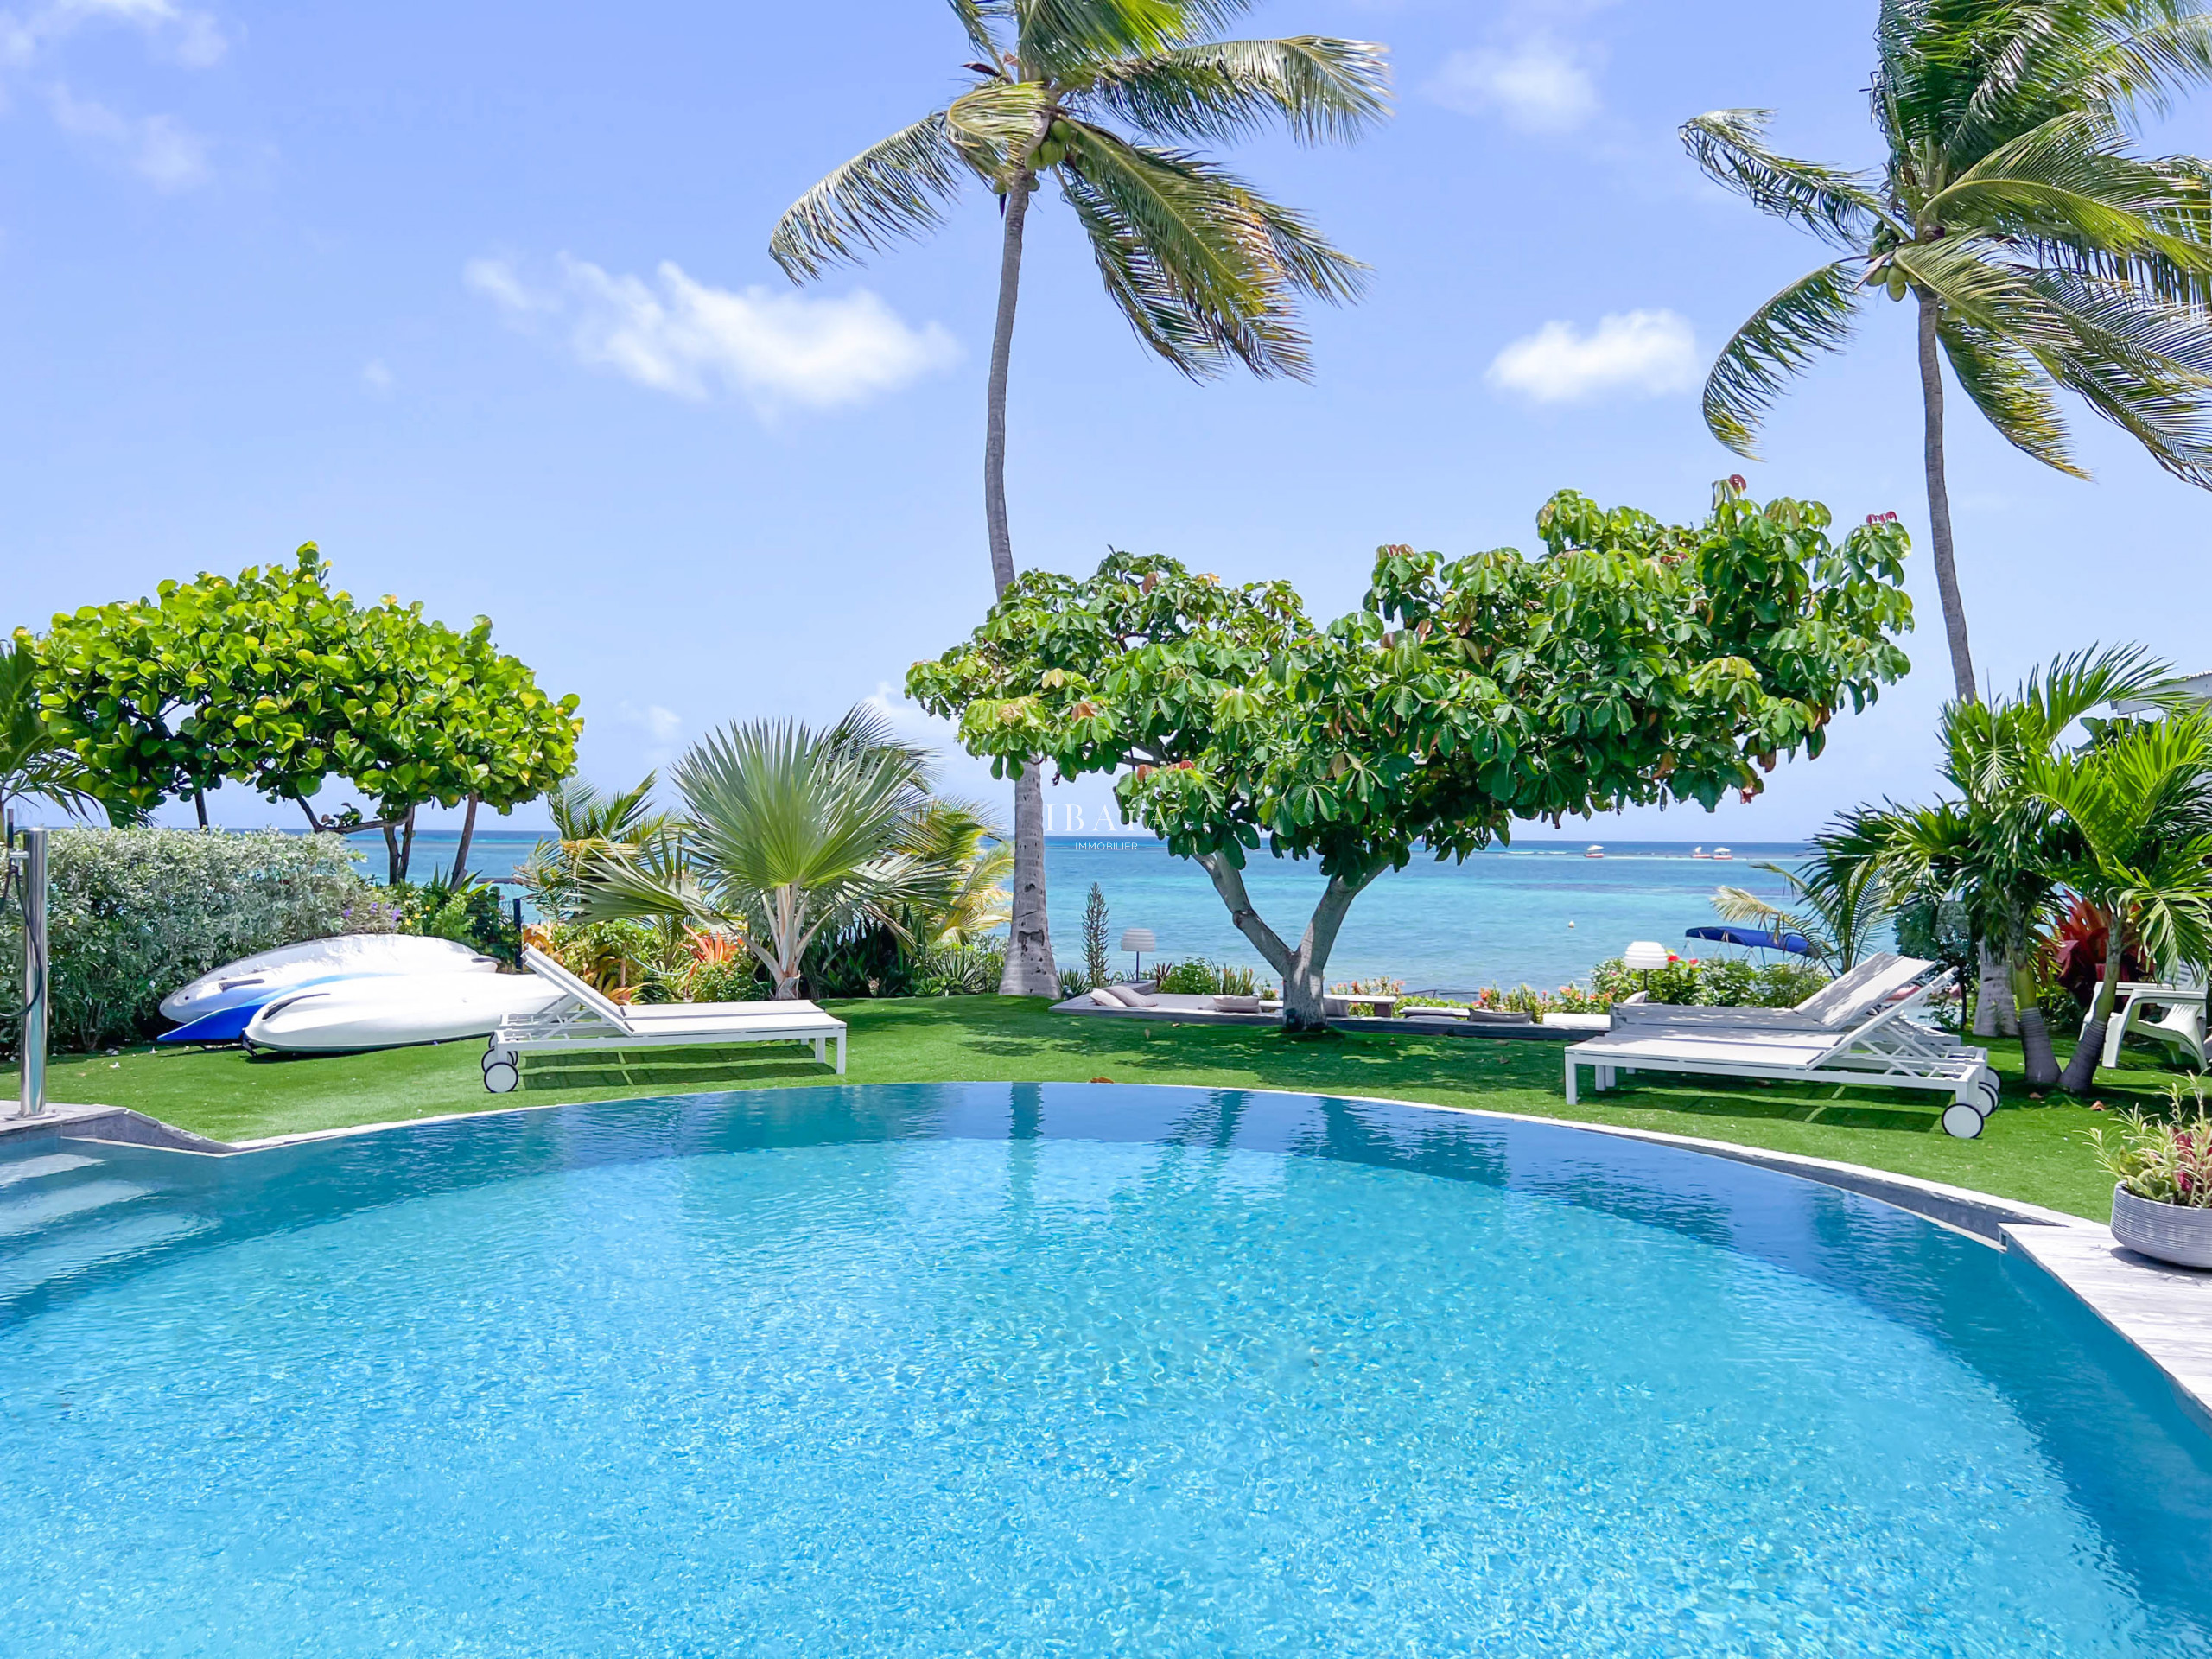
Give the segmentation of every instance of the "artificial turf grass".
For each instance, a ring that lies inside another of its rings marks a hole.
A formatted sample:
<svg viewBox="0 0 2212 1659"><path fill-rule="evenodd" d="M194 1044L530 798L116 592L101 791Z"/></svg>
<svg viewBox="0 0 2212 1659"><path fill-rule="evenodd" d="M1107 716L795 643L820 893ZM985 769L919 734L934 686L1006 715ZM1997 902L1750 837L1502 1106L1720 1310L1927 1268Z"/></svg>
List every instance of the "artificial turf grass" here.
<svg viewBox="0 0 2212 1659"><path fill-rule="evenodd" d="M1940 1095L1655 1077L1566 1106L1561 1043L1425 1034L1351 1035L1311 1043L1255 1027L1166 1025L1050 1014L1044 1000L969 997L835 1003L849 1028L848 1083L1109 1080L1378 1096L1676 1133L1836 1160L1961 1185L2107 1220L2112 1183L2099 1171L2085 1136L2106 1115L2060 1097L2037 1103L2021 1087L2018 1043L1990 1046L2006 1086L2005 1103L1973 1142L1944 1136L1936 1121ZM493 1096L480 1083L480 1041L344 1056L250 1058L236 1049L129 1052L56 1060L48 1092L54 1101L124 1106L219 1140L235 1141L478 1110L705 1090L832 1084L841 1080L799 1052L749 1047L675 1061L660 1051L563 1072L527 1066L522 1092ZM2099 1073L2099 1096L2107 1106L2164 1105L2165 1070L2130 1051L2120 1069Z"/></svg>

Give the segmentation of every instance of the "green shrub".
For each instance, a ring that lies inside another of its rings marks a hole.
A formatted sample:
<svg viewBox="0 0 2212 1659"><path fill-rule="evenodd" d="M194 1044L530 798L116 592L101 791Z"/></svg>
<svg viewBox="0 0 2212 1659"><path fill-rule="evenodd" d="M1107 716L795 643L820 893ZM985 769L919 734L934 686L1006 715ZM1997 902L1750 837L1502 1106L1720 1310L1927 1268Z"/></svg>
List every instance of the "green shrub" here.
<svg viewBox="0 0 2212 1659"><path fill-rule="evenodd" d="M920 964L914 980L913 995L923 996L995 995L1003 980L1005 963L1003 944L992 943L931 952Z"/></svg>
<svg viewBox="0 0 2212 1659"><path fill-rule="evenodd" d="M355 872L350 850L339 836L149 829L55 830L49 840L50 1042L56 1050L85 1050L151 1037L165 1027L157 1004L168 992L219 966L264 950L341 933L394 931L397 907ZM10 987L21 986L20 934L12 902L0 935L0 969ZM18 994L0 994L1 1034L13 1052Z"/></svg>
<svg viewBox="0 0 2212 1659"><path fill-rule="evenodd" d="M1600 1007L1643 990L1652 1001L1683 1006L1739 1006L1778 1007L1793 1006L1815 993L1831 976L1812 962L1795 957L1761 965L1737 957L1697 960L1673 958L1664 969L1630 971L1618 957L1600 963L1592 973L1592 986Z"/></svg>
<svg viewBox="0 0 2212 1659"><path fill-rule="evenodd" d="M453 940L512 964L519 964L520 935L510 906L497 885L465 880L459 887L451 887L442 874L422 884L403 883L383 890L397 905L399 932Z"/></svg>
<svg viewBox="0 0 2212 1659"><path fill-rule="evenodd" d="M1155 964L1153 978L1160 992L1176 995L1203 995L1273 996L1274 986L1249 967L1230 963L1217 964L1200 957L1180 962L1164 962Z"/></svg>

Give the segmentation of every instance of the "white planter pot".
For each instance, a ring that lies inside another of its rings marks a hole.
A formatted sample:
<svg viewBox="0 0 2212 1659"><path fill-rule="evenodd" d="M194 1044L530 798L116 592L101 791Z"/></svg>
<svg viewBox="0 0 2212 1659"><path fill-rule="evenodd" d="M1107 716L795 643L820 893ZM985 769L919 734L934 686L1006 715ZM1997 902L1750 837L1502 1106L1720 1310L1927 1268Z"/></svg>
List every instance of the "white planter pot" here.
<svg viewBox="0 0 2212 1659"><path fill-rule="evenodd" d="M2212 1269L2212 1209L2190 1208L2144 1199L2116 1185L2111 1228L2116 1240L2128 1249L2152 1258L2187 1268Z"/></svg>

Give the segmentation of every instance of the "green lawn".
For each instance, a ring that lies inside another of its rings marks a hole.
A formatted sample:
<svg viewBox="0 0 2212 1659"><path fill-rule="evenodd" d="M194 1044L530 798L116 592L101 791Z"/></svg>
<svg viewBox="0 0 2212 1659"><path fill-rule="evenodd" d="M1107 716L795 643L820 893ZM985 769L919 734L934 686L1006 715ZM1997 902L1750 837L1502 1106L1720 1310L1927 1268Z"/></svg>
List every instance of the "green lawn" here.
<svg viewBox="0 0 2212 1659"><path fill-rule="evenodd" d="M2104 1115L2070 1102L2037 1103L2020 1090L2018 1045L1998 1044L1995 1058L2007 1078L2007 1100L1977 1141L1951 1140L1937 1128L1931 1098L1895 1091L1816 1090L1680 1079L1646 1083L1566 1107L1559 1044L1433 1036L1352 1036L1313 1043L1252 1028L1162 1026L1050 1014L1042 1001L981 997L835 1004L850 1027L850 1083L959 1080L1156 1083L1381 1096L1669 1131L1837 1160L1960 1185L2106 1220L2111 1192L2082 1137ZM226 1141L524 1104L836 1081L828 1071L785 1050L742 1049L692 1062L534 1077L519 1095L492 1097L480 1083L480 1044L472 1042L346 1057L250 1059L237 1050L126 1052L56 1061L48 1093L55 1101L123 1105ZM2109 1106L2164 1102L2156 1055L2128 1053L2121 1070L2100 1073L2099 1096Z"/></svg>

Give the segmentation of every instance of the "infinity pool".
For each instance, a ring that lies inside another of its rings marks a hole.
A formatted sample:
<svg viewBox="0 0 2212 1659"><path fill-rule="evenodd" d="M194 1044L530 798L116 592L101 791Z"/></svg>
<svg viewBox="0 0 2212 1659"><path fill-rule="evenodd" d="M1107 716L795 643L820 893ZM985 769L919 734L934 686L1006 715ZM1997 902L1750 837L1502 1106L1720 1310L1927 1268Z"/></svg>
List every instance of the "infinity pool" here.
<svg viewBox="0 0 2212 1659"><path fill-rule="evenodd" d="M790 1090L524 1112L212 1160L52 1141L0 1163L0 1643L8 1655L810 1655L2160 1656L2212 1653L2212 1448L2151 1368L2021 1262L1866 1200L1699 1156L1554 1128L1308 1097L1107 1086L950 1085Z"/></svg>

